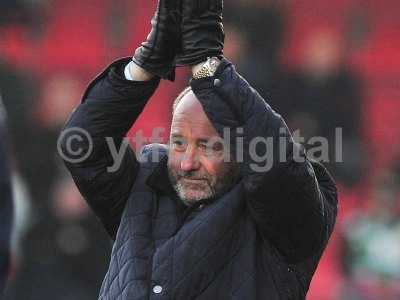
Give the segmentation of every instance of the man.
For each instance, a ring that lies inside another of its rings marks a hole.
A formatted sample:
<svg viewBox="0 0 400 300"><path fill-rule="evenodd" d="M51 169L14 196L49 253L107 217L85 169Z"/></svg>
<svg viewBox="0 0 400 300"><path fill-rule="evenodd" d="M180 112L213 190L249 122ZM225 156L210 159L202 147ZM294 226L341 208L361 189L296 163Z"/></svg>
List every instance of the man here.
<svg viewBox="0 0 400 300"><path fill-rule="evenodd" d="M136 51L132 62L130 58L116 61L104 71L89 85L82 102L73 113L60 137L59 144L67 165L78 187L114 241L109 270L103 282L99 299L304 299L313 274L333 228L336 215L337 198L335 184L322 166L307 159L303 151L293 141L284 121L236 71L232 64L221 56L223 48L222 1L160 0L148 39ZM169 145L147 145L138 158L130 148L125 154L118 169L110 171L113 160L107 136L120 146L124 137L158 86L160 78L173 80L175 63L191 66L193 77L189 87L175 100ZM253 141L272 139L272 148ZM84 134L74 144L72 138L79 132ZM73 159L66 158L66 153L73 155ZM77 154L84 155L84 161Z"/></svg>
<svg viewBox="0 0 400 300"><path fill-rule="evenodd" d="M6 131L5 120L5 111L0 96L0 299L3 292L8 274L10 261L10 241L12 217L12 194L10 174Z"/></svg>

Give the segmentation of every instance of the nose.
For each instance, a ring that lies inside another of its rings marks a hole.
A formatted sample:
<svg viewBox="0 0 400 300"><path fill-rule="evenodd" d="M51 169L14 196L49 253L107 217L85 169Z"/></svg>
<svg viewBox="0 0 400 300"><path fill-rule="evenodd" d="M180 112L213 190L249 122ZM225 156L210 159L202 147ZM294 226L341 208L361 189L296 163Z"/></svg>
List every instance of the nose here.
<svg viewBox="0 0 400 300"><path fill-rule="evenodd" d="M186 151L183 158L181 162L181 170L184 171L190 171L199 169L200 165L198 158L198 156L196 153L195 149L192 148L194 147L187 147Z"/></svg>

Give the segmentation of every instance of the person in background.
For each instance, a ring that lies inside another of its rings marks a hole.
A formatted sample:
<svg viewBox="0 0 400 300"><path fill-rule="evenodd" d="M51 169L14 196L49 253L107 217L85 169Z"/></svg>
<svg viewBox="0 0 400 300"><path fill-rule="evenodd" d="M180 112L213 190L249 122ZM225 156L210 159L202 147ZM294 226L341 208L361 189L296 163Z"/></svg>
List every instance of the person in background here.
<svg viewBox="0 0 400 300"><path fill-rule="evenodd" d="M0 97L0 298L5 287L6 280L8 276L8 272L10 263L10 244L12 221L12 195L8 149L6 128L5 121L5 111Z"/></svg>
<svg viewBox="0 0 400 300"><path fill-rule="evenodd" d="M235 60L233 56L227 56L232 59L240 72L257 90L262 96L271 95L271 91L276 89L277 82L280 78L281 67L279 64L279 57L284 39L284 35L286 18L286 8L285 1L265 0L235 0L226 5L226 10L224 16L224 27L227 26L226 34L227 38L227 47L231 47L233 43L238 42L236 49L223 49L229 51L234 50L240 54L239 60ZM244 23L247 26L237 26Z"/></svg>
<svg viewBox="0 0 400 300"><path fill-rule="evenodd" d="M400 299L400 288L399 284L400 276L400 208L399 204L400 188L400 174L394 169L384 169L376 178L370 199L366 208L356 211L345 220L343 228L343 264L347 281L343 290L345 300L378 300L382 299L389 300Z"/></svg>
<svg viewBox="0 0 400 300"><path fill-rule="evenodd" d="M324 162L335 177L337 181L349 187L353 186L358 183L362 175L364 158L363 146L361 138L362 112L361 108L362 102L362 86L360 78L346 66L344 50L345 46L343 39L333 32L325 29L318 30L307 38L302 49L299 65L283 71L277 88L276 97L272 97L272 104L280 111L287 121L289 127L294 131L298 130L307 143L313 137L325 137L329 143L330 149L328 160ZM341 138L343 155L336 152L336 138ZM344 163L335 159L341 156ZM342 133L338 133L337 128Z"/></svg>

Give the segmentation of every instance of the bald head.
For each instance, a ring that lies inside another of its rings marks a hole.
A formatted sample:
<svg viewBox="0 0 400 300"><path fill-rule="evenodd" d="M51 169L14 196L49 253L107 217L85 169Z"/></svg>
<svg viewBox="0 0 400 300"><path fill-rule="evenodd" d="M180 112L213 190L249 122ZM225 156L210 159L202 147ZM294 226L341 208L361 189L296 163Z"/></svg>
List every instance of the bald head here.
<svg viewBox="0 0 400 300"><path fill-rule="evenodd" d="M183 121L188 128L196 127L200 127L206 130L208 134L214 135L218 135L212 124L208 118L200 102L192 90L186 90L182 96L177 98L173 108L173 117L171 127L172 131L176 126L178 121L178 125Z"/></svg>
<svg viewBox="0 0 400 300"><path fill-rule="evenodd" d="M224 162L223 158L224 150L220 143L212 143L219 138L219 136L203 109L202 105L195 95L192 90L186 90L175 102L171 127L168 168L171 182L181 199L186 203L191 204L197 201L214 197L220 195L232 185L235 164L228 162Z"/></svg>

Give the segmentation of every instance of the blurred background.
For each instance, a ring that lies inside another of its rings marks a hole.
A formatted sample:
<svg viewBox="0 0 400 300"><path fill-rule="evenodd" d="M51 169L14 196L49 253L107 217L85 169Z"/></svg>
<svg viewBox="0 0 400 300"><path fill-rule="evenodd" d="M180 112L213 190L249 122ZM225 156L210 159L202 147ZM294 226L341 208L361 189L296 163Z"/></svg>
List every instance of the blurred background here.
<svg viewBox="0 0 400 300"><path fill-rule="evenodd" d="M324 136L333 145L336 127L343 128L343 163L335 163L335 147L330 147L328 167L338 182L340 193L339 214L336 229L315 276L307 300L400 300L400 43L400 0L230 0L225 2L226 56L236 63L238 69L286 120L292 130L299 129L303 137ZM129 0L0 0L0 95L7 112L11 140L15 210L15 220L12 244L12 265L5 300L83 300L96 299L109 259L111 244L105 232L80 196L57 155L56 147L57 135L73 108L78 103L87 83L111 61L122 56L130 56L149 31L149 23L157 1ZM153 126L169 126L171 102L187 83L188 72L181 69L176 83L163 83L130 134L140 130L148 136Z"/></svg>

